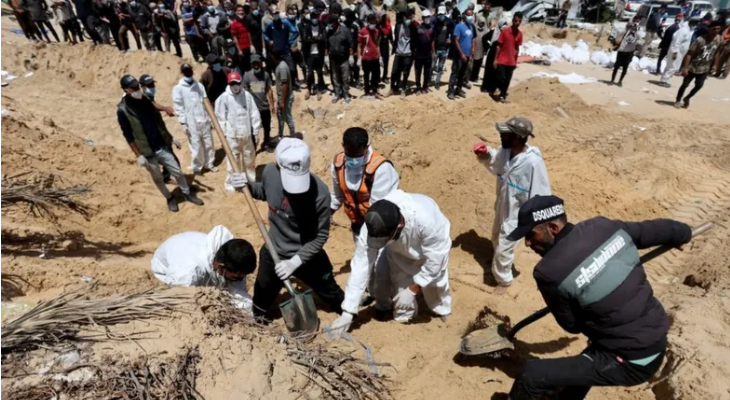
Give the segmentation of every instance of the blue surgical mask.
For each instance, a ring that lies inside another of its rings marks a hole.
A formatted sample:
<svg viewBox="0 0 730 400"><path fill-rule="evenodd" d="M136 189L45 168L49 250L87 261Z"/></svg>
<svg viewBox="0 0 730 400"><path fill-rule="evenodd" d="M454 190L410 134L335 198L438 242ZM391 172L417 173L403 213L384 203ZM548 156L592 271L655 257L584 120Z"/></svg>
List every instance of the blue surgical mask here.
<svg viewBox="0 0 730 400"><path fill-rule="evenodd" d="M211 5L207 7L209 13L214 13L215 11L215 7Z"/></svg>
<svg viewBox="0 0 730 400"><path fill-rule="evenodd" d="M439 15L438 17L439 21L444 21L446 17L445 15Z"/></svg>
<svg viewBox="0 0 730 400"><path fill-rule="evenodd" d="M280 16L278 13L273 15L273 20L276 21L280 20Z"/></svg>
<svg viewBox="0 0 730 400"><path fill-rule="evenodd" d="M318 25L319 22L317 18L313 18L315 19L311 19L312 26L313 25Z"/></svg>
<svg viewBox="0 0 730 400"><path fill-rule="evenodd" d="M405 25L409 26L411 24L411 20L409 19L405 19L404 21Z"/></svg>
<svg viewBox="0 0 730 400"><path fill-rule="evenodd" d="M163 4L159 4L161 5L158 5L158 9L163 10L165 9L165 6Z"/></svg>
<svg viewBox="0 0 730 400"><path fill-rule="evenodd" d="M472 23L473 19L473 16L466 16L466 22L471 23Z"/></svg>
<svg viewBox="0 0 730 400"><path fill-rule="evenodd" d="M129 3L131 7L135 7L137 6L137 2L135 1L133 1Z"/></svg>
<svg viewBox="0 0 730 400"><path fill-rule="evenodd" d="M229 47L229 54L231 55L235 55L237 51L235 47L231 47L230 49Z"/></svg>
<svg viewBox="0 0 730 400"><path fill-rule="evenodd" d="M212 67L213 71L218 72L222 69L221 65L222 64L216 63L212 65Z"/></svg>
<svg viewBox="0 0 730 400"><path fill-rule="evenodd" d="M155 97L154 96L156 92L156 88L149 88L149 87L144 89L145 94L151 99Z"/></svg>
<svg viewBox="0 0 730 400"><path fill-rule="evenodd" d="M346 155L345 160L345 164L347 168L359 168L363 167L366 163L366 156L359 157L355 158L347 157Z"/></svg>
<svg viewBox="0 0 730 400"><path fill-rule="evenodd" d="M260 11L257 9L253 11L253 15L256 16L258 16Z"/></svg>
<svg viewBox="0 0 730 400"><path fill-rule="evenodd" d="M296 14L288 14L288 18L289 20L293 20L296 19Z"/></svg>
<svg viewBox="0 0 730 400"><path fill-rule="evenodd" d="M371 30L375 30L377 25L375 24L368 24L368 28Z"/></svg>
<svg viewBox="0 0 730 400"><path fill-rule="evenodd" d="M252 68L255 73L259 73L261 72L261 68Z"/></svg>
<svg viewBox="0 0 730 400"><path fill-rule="evenodd" d="M228 10L226 11L227 15L232 16L234 15L234 11L232 10Z"/></svg>
<svg viewBox="0 0 730 400"><path fill-rule="evenodd" d="M308 9L310 12L314 12L314 8L313 6L309 6Z"/></svg>

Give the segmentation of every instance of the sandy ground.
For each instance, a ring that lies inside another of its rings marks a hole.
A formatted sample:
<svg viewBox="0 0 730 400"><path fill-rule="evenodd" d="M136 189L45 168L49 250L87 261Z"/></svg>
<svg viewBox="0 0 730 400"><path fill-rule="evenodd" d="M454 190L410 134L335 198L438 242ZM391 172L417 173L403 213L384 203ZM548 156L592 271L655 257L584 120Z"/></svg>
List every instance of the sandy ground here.
<svg viewBox="0 0 730 400"><path fill-rule="evenodd" d="M646 266L658 296L672 316L669 359L657 382L635 388L596 388L588 399L648 400L653 399L729 399L730 319L728 252L730 197L730 120L727 103L711 100L728 96L729 82L710 80L687 111L656 104L655 100L672 99L675 92L646 83L652 77L631 71L622 89L597 84L567 86L550 79L528 80L536 71L572 72L604 79L611 71L562 63L549 67L519 66L512 91L512 104L496 104L473 88L465 100L447 101L443 90L429 95L332 105L328 98L305 102L299 93L295 105L295 121L313 150L312 171L329 184L329 162L340 149L340 137L346 127L361 125L370 131L373 145L393 160L401 175L402 189L432 196L452 222L451 282L454 294L454 313L446 323L425 315L408 325L373 320L371 308L361 311L362 323L354 327L353 336L370 346L377 360L391 362L395 368L387 370L396 399L485 398L507 390L523 361L535 357L558 357L579 353L586 339L564 333L550 316L520 333L515 356L505 360L458 358L458 343L470 324L492 312L516 321L544 305L530 274L539 258L520 245L515 264L521 275L505 297L495 296L489 271L495 178L482 170L469 151L478 134L498 142L492 125L518 113L531 118L536 127L534 144L543 151L554 192L565 199L570 219L577 221L597 215L630 220L670 217L693 224L714 220L719 227L681 252L672 252ZM109 47L27 44L8 34L3 17L2 68L20 77L2 90L2 107L10 112L2 121L2 172L5 177L24 172L52 172L72 183L93 184L94 192L84 201L95 208L89 220L66 214L55 224L34 217L25 210L3 211L2 272L22 278L13 301L34 303L87 284L79 279L88 275L98 282L91 296L133 292L158 285L149 272L149 259L156 246L170 235L189 230L206 231L220 223L260 247L262 241L240 195L223 192L224 171L193 178L205 207L182 203L180 213L170 214L147 174L138 168L116 125L115 105L119 100L118 78L125 73L152 73L158 81L159 103L170 104L170 90L178 79L179 60L171 55L132 51L124 55ZM176 332L140 344L154 355L179 342L199 342L210 359L201 368L203 394L209 399L246 398L291 398L290 394L247 386L250 375L277 363L275 346L258 347L228 356L231 334L202 335L203 324L193 315L190 320L173 321L160 332ZM353 248L345 216L338 213L327 246L340 285L347 281ZM217 369L210 360L221 356L237 365L222 367L231 374L224 382L238 382L227 391L215 387ZM82 250L64 251L58 244L67 237L77 238ZM165 118L174 136L185 139L173 118ZM110 351L133 354L139 347L119 345ZM178 153L184 167L190 162L186 146ZM12 393L14 382L3 379L3 394ZM330 324L335 314L320 312L323 323ZM280 377L266 382L280 382L289 376L285 365ZM264 166L272 157L263 153L256 162ZM632 105L619 107L620 99Z"/></svg>

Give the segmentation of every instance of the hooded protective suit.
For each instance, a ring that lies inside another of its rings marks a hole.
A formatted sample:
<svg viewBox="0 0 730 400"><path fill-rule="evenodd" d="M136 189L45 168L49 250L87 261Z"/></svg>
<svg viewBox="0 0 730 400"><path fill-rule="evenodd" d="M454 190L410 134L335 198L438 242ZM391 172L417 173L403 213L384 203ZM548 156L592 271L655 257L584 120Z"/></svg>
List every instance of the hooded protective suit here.
<svg viewBox="0 0 730 400"><path fill-rule="evenodd" d="M218 224L207 234L200 232L186 232L175 235L164 241L155 252L151 262L152 271L157 279L168 285L191 286L214 286L228 291L231 295L233 304L249 312L252 310L252 300L247 291L245 279L238 282L226 282L224 278L213 270L213 261L216 253L223 244L234 238L231 232L224 226Z"/></svg>
<svg viewBox="0 0 730 400"><path fill-rule="evenodd" d="M249 92L241 89L238 94L234 94L229 86L226 90L215 102L215 112L223 130L236 162L246 174L248 181L256 181L255 162L256 151L254 141L258 143L258 132L261 127L261 121L260 114L253 97ZM232 169L231 160L228 160L227 167L228 172L224 184L227 191L232 192L236 189L231 184L231 177Z"/></svg>
<svg viewBox="0 0 730 400"><path fill-rule="evenodd" d="M191 153L191 169L195 172L201 172L204 167L212 169L215 156L214 154L215 150L211 129L211 121L205 110L203 103L203 99L207 97L204 86L200 83L196 81L189 83L183 77L173 89L172 95L174 106L174 110L180 123L184 126L188 140Z"/></svg>
<svg viewBox="0 0 730 400"><path fill-rule="evenodd" d="M361 298L371 278L374 266L375 280L373 294L376 300L376 307L382 310L393 309L393 296L415 283L422 287L423 296L429 308L437 315L445 316L450 314L452 301L448 277L448 263L451 246L450 223L433 200L425 195L407 193L396 189L384 198L398 206L405 223L399 238L385 247L378 258L378 249L369 249L367 243L368 234L367 226L363 226L357 239L356 250L351 262L351 273L347 283L342 309L351 314L357 314ZM417 303L414 302L414 308L405 310L394 310L394 316L397 321L406 322L417 315Z"/></svg>
<svg viewBox="0 0 730 400"><path fill-rule="evenodd" d="M666 83L681 68L683 60L688 50L691 43L692 32L687 21L682 22L678 31L674 35L671 42L668 54L668 62L660 81Z"/></svg>
<svg viewBox="0 0 730 400"><path fill-rule="evenodd" d="M517 226L519 207L529 199L537 195L550 195L551 191L546 168L540 150L527 144L524 151L515 157L510 159L510 149L489 149L489 158L482 161L489 172L497 176L495 215L492 234L492 243L495 249L492 265L492 272L498 283L505 286L511 284L513 279L512 268L514 257L514 250L519 242L509 241L507 237Z"/></svg>

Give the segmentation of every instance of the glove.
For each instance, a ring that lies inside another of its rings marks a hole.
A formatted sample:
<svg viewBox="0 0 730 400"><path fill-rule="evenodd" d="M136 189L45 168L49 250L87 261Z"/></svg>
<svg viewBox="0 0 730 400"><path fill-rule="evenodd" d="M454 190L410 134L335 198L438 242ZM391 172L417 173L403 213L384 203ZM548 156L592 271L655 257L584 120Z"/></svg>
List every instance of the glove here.
<svg viewBox="0 0 730 400"><path fill-rule="evenodd" d="M416 293L412 292L409 288L407 288L400 291L393 299L395 305L395 309L402 310L407 310L415 308Z"/></svg>
<svg viewBox="0 0 730 400"><path fill-rule="evenodd" d="M146 157L142 155L139 155L137 159L137 164L141 167L147 167L148 165L148 161Z"/></svg>
<svg viewBox="0 0 730 400"><path fill-rule="evenodd" d="M488 154L489 150L489 148L486 144L482 142L478 142L473 146L473 150L474 154L479 155L481 155Z"/></svg>
<svg viewBox="0 0 730 400"><path fill-rule="evenodd" d="M380 67L383 67L384 65L384 63L382 58L382 56L379 60Z"/></svg>
<svg viewBox="0 0 730 400"><path fill-rule="evenodd" d="M346 333L349 329L354 317L352 314L343 311L342 315L335 320L331 326L330 331L333 336L335 340L340 339L344 333Z"/></svg>
<svg viewBox="0 0 730 400"><path fill-rule="evenodd" d="M353 56L349 56L348 61L348 62L351 67L354 66L355 63L354 58Z"/></svg>
<svg viewBox="0 0 730 400"><path fill-rule="evenodd" d="M329 57L325 57L324 63L329 70L330 66L330 61Z"/></svg>
<svg viewBox="0 0 730 400"><path fill-rule="evenodd" d="M360 69L362 66L362 59L358 59L357 61L357 65Z"/></svg>
<svg viewBox="0 0 730 400"><path fill-rule="evenodd" d="M255 46L251 46L250 51L251 51L251 55L253 55L257 54L257 52Z"/></svg>
<svg viewBox="0 0 730 400"><path fill-rule="evenodd" d="M174 146L179 150L182 148L181 142L177 139L175 138L174 137L172 141Z"/></svg>
<svg viewBox="0 0 730 400"><path fill-rule="evenodd" d="M288 279L303 263L298 255L288 260L280 261L275 267L275 271L277 275L282 281Z"/></svg>
<svg viewBox="0 0 730 400"><path fill-rule="evenodd" d="M234 188L238 189L242 189L247 186L248 180L246 174L242 172L235 172L231 173L230 183Z"/></svg>
<svg viewBox="0 0 730 400"><path fill-rule="evenodd" d="M263 48L262 51L262 58L265 60L267 57L267 53L265 48Z"/></svg>

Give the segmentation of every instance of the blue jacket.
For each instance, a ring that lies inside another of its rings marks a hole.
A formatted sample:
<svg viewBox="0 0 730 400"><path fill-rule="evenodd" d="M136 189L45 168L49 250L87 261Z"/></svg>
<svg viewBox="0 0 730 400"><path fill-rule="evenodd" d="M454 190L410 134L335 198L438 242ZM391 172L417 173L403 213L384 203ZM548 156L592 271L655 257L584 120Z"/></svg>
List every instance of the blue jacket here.
<svg viewBox="0 0 730 400"><path fill-rule="evenodd" d="M267 43L273 40L273 47L280 50L284 56L290 54L291 46L297 39L299 34L296 28L288 20L282 19L281 21L281 25L278 29L273 21L267 24L264 30L264 37Z"/></svg>

